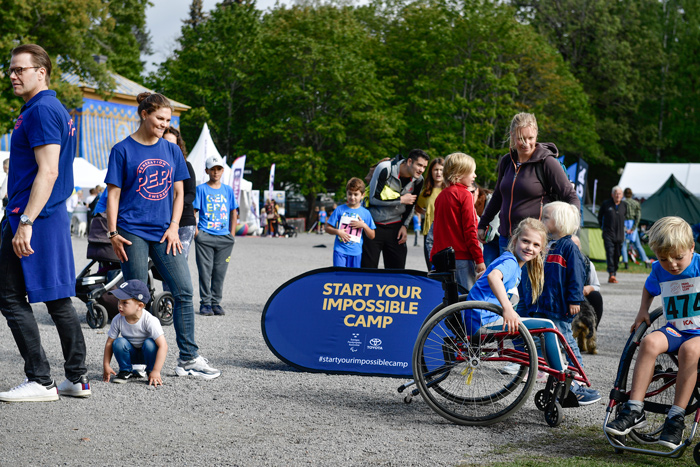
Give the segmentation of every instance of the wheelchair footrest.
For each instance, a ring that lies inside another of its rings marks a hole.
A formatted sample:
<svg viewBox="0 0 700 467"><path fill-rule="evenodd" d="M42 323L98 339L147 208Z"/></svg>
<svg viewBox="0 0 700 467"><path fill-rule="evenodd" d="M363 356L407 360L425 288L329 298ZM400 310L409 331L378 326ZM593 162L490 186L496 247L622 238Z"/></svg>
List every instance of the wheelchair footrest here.
<svg viewBox="0 0 700 467"><path fill-rule="evenodd" d="M579 404L578 400L575 395L570 389L567 393L566 397L563 398L560 402L563 408L578 408Z"/></svg>

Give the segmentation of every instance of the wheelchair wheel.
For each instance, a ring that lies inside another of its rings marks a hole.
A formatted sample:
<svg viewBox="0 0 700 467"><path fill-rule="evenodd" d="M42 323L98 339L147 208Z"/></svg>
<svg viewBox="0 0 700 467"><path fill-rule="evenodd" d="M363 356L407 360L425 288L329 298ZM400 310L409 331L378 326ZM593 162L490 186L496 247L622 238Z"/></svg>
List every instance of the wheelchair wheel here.
<svg viewBox="0 0 700 467"><path fill-rule="evenodd" d="M554 401L551 407L546 407L544 413L545 420L548 425L552 427L556 427L560 425L563 419L563 410L561 405L558 401Z"/></svg>
<svg viewBox="0 0 700 467"><path fill-rule="evenodd" d="M653 377L645 396L644 407L646 412L647 426L643 428L632 430L628 436L635 441L642 444L651 444L657 442L662 430L667 412L673 404L675 393L675 386L678 367L677 355L669 354L662 354L657 358ZM659 329L666 324L662 308L659 307L650 314L651 326L642 323L629 341L623 353L623 360L620 364L616 385L621 390L630 391L632 379L641 341L643 337ZM695 413L700 399L700 394L696 386L686 409L686 414Z"/></svg>
<svg viewBox="0 0 700 467"><path fill-rule="evenodd" d="M155 297L151 306L151 313L160 320L162 326L167 326L172 325L173 321L174 304L174 298L170 292L162 292Z"/></svg>
<svg viewBox="0 0 700 467"><path fill-rule="evenodd" d="M698 444L696 444L693 450L693 458L696 464L696 465L700 465L700 443Z"/></svg>
<svg viewBox="0 0 700 467"><path fill-rule="evenodd" d="M524 404L533 387L537 372L537 351L531 336L523 325L519 325L519 333L507 334L498 329L483 328L471 337L465 328L465 317L479 309L485 309L501 315L500 307L486 302L461 302L444 308L431 316L423 325L415 344L412 359L414 379L422 397L435 412L454 423L465 425L490 425L510 416ZM511 362L522 362L512 374L507 372L505 366Z"/></svg>
<svg viewBox="0 0 700 467"><path fill-rule="evenodd" d="M107 324L109 320L108 313L105 307L101 305L96 303L92 303L87 306L86 320L88 324L92 329L103 328Z"/></svg>

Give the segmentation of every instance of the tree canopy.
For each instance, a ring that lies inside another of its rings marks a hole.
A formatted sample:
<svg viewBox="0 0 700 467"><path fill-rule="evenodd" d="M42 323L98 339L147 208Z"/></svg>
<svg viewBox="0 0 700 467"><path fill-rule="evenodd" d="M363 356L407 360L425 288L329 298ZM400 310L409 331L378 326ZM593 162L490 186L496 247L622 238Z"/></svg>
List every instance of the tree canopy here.
<svg viewBox="0 0 700 467"><path fill-rule="evenodd" d="M62 102L69 107L79 106L81 97L77 89L57 79L62 71L75 73L82 77L88 77L97 83L102 90L109 90L112 84L107 71L111 70L136 80L143 74L144 65L140 60L140 52L149 50L150 39L145 26L145 9L151 3L147 0L25 0L1 2L3 15L0 24L0 69L4 70L5 84L0 92L0 132L5 133L10 130L23 102L13 94L7 74L11 58L10 53L13 48L23 43L35 43L41 45L51 55L53 66L51 88L56 90ZM98 64L92 56L105 55L109 58L107 63Z"/></svg>

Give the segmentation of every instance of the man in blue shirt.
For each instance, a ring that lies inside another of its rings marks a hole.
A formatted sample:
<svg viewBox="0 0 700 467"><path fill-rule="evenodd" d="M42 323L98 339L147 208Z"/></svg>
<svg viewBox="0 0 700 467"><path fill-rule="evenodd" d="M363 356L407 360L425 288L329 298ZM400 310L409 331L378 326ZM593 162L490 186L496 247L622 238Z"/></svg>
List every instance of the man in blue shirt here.
<svg viewBox="0 0 700 467"><path fill-rule="evenodd" d="M0 245L0 309L5 317L25 363L26 381L18 386L0 394L0 401L13 402L58 400L59 394L85 398L91 394L85 363L86 347L79 320L70 298L75 294L75 273L70 234L70 220L64 203L73 190L72 164L76 149L75 124L53 91L48 90L52 63L45 50L38 45L26 44L13 49L9 75L14 93L25 101L14 127L11 139L7 216L2 225L2 241ZM50 366L41 344L40 334L30 303L45 302L58 331L65 360L65 380L57 387L50 374Z"/></svg>

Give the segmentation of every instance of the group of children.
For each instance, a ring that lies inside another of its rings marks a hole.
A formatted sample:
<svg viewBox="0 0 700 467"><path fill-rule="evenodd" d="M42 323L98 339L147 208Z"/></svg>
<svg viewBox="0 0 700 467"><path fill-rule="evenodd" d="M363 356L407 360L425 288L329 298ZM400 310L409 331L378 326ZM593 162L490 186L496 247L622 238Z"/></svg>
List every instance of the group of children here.
<svg viewBox="0 0 700 467"><path fill-rule="evenodd" d="M147 376L149 385L157 386L162 384L161 370L167 353L167 345L160 321L144 309L151 298L147 285L137 279L124 282L110 293L118 299L119 314L112 321L104 351L103 366L103 380L121 383ZM199 215L195 240L196 261L199 275L200 305L200 314L206 316L226 314L221 305L223 294L223 285L233 247L238 205L232 188L220 182L224 172L225 163L221 157L215 155L205 160L206 170L209 180L197 187L193 207ZM119 371L115 373L110 364L113 355L119 366ZM146 365L145 374L133 367L134 363Z"/></svg>
<svg viewBox="0 0 700 467"><path fill-rule="evenodd" d="M468 300L493 302L503 308L502 317L486 311L472 313L465 325L473 331L482 326L502 326L502 330L515 331L520 321L529 329L556 328L561 332L579 362L583 366L580 350L572 332L572 322L583 301L586 274L584 258L572 237L580 226L580 212L575 206L562 202L552 202L543 207L541 220L526 218L513 232L506 251L486 268L477 237L477 218L470 189L476 176L474 159L464 153L454 153L445 158L444 176L448 186L435 200L434 241L431 255L451 246L455 251L458 283L469 291ZM669 412L658 443L674 449L682 443L685 410L697 381L697 370L700 355L700 282L693 279L700 277L700 255L694 253L694 240L690 225L678 217L666 217L657 221L649 231L649 245L658 258L645 284L639 312L631 329L632 333L643 322L649 322L649 308L655 296L662 296L667 325L643 338L635 368L629 401L624 404L616 419L607 424L606 431L615 435L625 435L632 430L646 425L643 404L644 395L652 379L656 358L664 352L677 352L679 368L674 403ZM347 186L347 205L341 207L329 218L326 231L335 235L334 266L358 267L363 233L370 239L374 236L374 224L368 211L360 206L364 185L361 180L352 178ZM543 333L545 358L551 368L561 370L566 368L553 333ZM600 401L600 392L573 382L571 390L581 406ZM678 310L679 303L687 303L681 314ZM528 274L522 277L524 268Z"/></svg>

